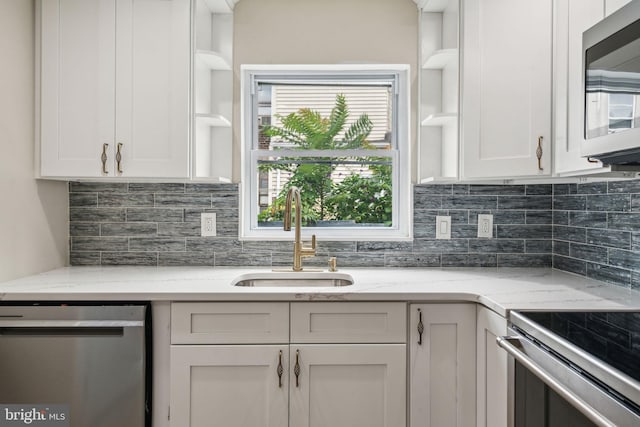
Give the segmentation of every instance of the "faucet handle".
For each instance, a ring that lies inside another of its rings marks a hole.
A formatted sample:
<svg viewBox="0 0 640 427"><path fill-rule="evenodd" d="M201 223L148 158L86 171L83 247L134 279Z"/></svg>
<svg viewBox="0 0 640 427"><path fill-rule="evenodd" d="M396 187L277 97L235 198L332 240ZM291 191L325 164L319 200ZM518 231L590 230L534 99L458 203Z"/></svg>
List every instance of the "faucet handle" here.
<svg viewBox="0 0 640 427"><path fill-rule="evenodd" d="M316 236L314 233L311 238L311 249L315 250L316 248Z"/></svg>
<svg viewBox="0 0 640 427"><path fill-rule="evenodd" d="M332 272L336 272L337 270L337 258L335 257L330 257L328 261L329 271Z"/></svg>

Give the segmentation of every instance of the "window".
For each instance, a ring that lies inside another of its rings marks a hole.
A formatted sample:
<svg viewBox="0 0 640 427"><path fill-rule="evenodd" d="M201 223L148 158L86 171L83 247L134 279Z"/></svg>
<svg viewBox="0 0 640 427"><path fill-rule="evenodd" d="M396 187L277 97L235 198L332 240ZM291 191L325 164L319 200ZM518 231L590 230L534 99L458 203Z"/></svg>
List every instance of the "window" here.
<svg viewBox="0 0 640 427"><path fill-rule="evenodd" d="M411 202L410 188L408 65L316 66L280 66L244 65L242 69L242 192L241 237L247 239L291 239L290 234L281 230L285 195L291 186L301 189L303 229L322 238L334 240L398 240L410 238Z"/></svg>

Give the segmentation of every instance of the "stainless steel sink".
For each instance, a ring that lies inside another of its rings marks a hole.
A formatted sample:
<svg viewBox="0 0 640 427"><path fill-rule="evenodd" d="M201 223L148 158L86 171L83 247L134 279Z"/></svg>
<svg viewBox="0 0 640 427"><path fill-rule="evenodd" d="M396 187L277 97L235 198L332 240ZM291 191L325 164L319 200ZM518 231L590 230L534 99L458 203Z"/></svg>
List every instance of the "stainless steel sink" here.
<svg viewBox="0 0 640 427"><path fill-rule="evenodd" d="M285 272L274 271L270 272L252 273L241 275L232 282L232 286L257 287L336 287L349 286L353 284L354 280L349 274L329 272Z"/></svg>

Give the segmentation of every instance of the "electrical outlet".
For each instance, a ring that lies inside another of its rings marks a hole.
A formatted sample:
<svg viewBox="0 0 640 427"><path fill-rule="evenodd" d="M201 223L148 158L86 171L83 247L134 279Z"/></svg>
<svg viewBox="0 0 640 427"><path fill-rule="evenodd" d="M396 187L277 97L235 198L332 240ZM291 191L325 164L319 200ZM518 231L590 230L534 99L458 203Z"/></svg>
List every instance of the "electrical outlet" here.
<svg viewBox="0 0 640 427"><path fill-rule="evenodd" d="M493 238L493 215L489 214L478 214L478 232L477 234L478 238Z"/></svg>
<svg viewBox="0 0 640 427"><path fill-rule="evenodd" d="M203 212L201 215L201 236L206 237L211 237L216 236L216 213L211 213Z"/></svg>
<svg viewBox="0 0 640 427"><path fill-rule="evenodd" d="M436 239L451 239L451 216L436 216Z"/></svg>

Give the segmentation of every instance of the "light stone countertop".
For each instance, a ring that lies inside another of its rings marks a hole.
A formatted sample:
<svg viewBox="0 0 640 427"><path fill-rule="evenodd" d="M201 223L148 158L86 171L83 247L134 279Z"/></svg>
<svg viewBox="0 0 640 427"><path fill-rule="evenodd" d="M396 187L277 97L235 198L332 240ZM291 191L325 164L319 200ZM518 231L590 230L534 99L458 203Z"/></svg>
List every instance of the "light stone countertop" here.
<svg viewBox="0 0 640 427"><path fill-rule="evenodd" d="M459 302L464 301L479 302L503 316L513 309L558 310L640 310L640 292L608 284L565 272L544 268L399 268L395 269L375 268L345 268L338 272L353 276L354 284L347 287L237 287L230 286L234 279L242 274L271 271L266 268L160 267L66 267L12 281L0 283L0 301L277 301L372 301Z"/></svg>

